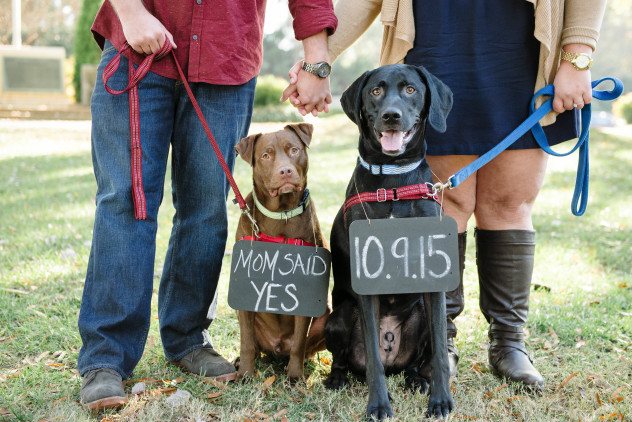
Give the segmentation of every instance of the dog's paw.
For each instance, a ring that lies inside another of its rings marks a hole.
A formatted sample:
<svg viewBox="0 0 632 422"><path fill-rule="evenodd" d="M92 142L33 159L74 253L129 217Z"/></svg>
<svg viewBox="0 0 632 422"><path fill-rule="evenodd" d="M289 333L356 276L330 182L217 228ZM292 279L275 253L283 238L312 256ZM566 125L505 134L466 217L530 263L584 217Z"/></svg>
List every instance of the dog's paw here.
<svg viewBox="0 0 632 422"><path fill-rule="evenodd" d="M347 376L346 371L338 370L332 370L330 374L324 383L325 388L333 390L340 390L350 385L349 380Z"/></svg>
<svg viewBox="0 0 632 422"><path fill-rule="evenodd" d="M366 414L367 418L367 421L382 420L393 417L393 412L390 403L379 405L373 405L369 403Z"/></svg>
<svg viewBox="0 0 632 422"><path fill-rule="evenodd" d="M442 418L447 417L450 412L454 409L454 403L451 395L437 397L432 394L429 399L428 408L426 415L428 417L433 417L433 416Z"/></svg>
<svg viewBox="0 0 632 422"><path fill-rule="evenodd" d="M422 376L417 368L413 368L411 369L407 369L404 374L405 386L406 388L415 392L419 392L420 394L424 394L428 389L429 385L427 380Z"/></svg>

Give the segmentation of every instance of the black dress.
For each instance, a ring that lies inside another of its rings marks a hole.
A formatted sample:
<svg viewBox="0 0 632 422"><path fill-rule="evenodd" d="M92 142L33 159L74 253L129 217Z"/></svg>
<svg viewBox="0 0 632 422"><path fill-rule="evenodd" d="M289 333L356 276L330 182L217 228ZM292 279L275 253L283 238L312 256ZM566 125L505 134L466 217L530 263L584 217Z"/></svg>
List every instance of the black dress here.
<svg viewBox="0 0 632 422"><path fill-rule="evenodd" d="M415 41L405 60L407 64L422 65L450 87L454 95L454 104L447 120L447 132L441 133L431 130L427 130L428 155L482 155L498 143L529 116L529 105L534 92L538 65L540 44L534 36L534 9L532 4L524 0L413 0L415 23ZM553 145L577 137L579 132L577 111L569 111L558 116L555 123L544 127L549 143ZM539 148L529 131L515 142L509 149Z"/></svg>

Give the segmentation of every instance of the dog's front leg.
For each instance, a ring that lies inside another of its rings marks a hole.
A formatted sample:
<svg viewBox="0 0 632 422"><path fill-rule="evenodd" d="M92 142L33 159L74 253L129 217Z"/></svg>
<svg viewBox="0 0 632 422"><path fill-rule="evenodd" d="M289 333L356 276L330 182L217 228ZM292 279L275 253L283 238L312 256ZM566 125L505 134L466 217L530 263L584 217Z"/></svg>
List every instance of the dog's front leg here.
<svg viewBox="0 0 632 422"><path fill-rule="evenodd" d="M424 302L426 309L426 314L430 332L431 346L432 350L431 363L430 395L428 407L428 416L434 415L441 417L447 416L454 407L449 385L449 365L447 349L446 306L445 297L445 293L441 292L437 293L424 293Z"/></svg>
<svg viewBox="0 0 632 422"><path fill-rule="evenodd" d="M392 408L390 403L388 390L387 389L384 368L380 357L378 336L379 304L379 296L373 295L359 295L358 299L360 307L360 313L362 329L366 354L366 378L369 394L366 416L370 420L374 418L380 420L393 416Z"/></svg>
<svg viewBox="0 0 632 422"><path fill-rule="evenodd" d="M287 375L289 379L296 380L303 377L303 371L305 356L307 334L308 334L311 318L300 316L295 316L294 319L293 343L290 352Z"/></svg>
<svg viewBox="0 0 632 422"><path fill-rule="evenodd" d="M240 353L238 373L237 378L241 379L246 376L251 377L255 377L255 365L254 363L257 351L256 338L254 327L254 323L255 313L248 311L239 311L238 315L240 330Z"/></svg>

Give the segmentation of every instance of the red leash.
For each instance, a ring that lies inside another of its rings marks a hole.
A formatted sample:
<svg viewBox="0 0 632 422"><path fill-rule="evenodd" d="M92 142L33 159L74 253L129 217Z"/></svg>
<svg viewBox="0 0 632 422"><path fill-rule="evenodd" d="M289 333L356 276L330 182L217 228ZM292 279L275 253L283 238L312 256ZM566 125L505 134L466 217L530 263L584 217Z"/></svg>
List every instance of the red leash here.
<svg viewBox="0 0 632 422"><path fill-rule="evenodd" d="M293 238L286 238L281 236L277 237L273 237L262 233L257 236L245 236L238 239L240 240L261 241L265 242L278 243L301 246L316 246L316 245L306 242L301 239Z"/></svg>
<svg viewBox="0 0 632 422"><path fill-rule="evenodd" d="M119 95L125 92L129 91L131 139L131 156L132 190L135 207L135 218L142 220L147 218L146 202L143 188L141 159L142 155L140 136L138 84L148 72L154 60L159 60L171 52L178 72L190 99L208 137L225 174L231 186L240 209L245 212L254 225L254 221L250 215L246 204L227 165L215 140L177 60L170 41L166 36L165 41L160 51L146 57L136 70L131 60L129 60L129 84L123 91L112 90L107 84L108 80L117 70L120 64L120 55L131 47L127 44L121 49L104 70L103 77L103 82L106 89L110 94Z"/></svg>
<svg viewBox="0 0 632 422"><path fill-rule="evenodd" d="M343 213L346 213L347 209L352 206L362 202L378 202L393 201L411 199L431 199L440 204L436 194L432 192L432 186L422 183L423 184L418 184L406 186L394 189L389 189L381 188L374 192L364 192L347 198L343 205Z"/></svg>

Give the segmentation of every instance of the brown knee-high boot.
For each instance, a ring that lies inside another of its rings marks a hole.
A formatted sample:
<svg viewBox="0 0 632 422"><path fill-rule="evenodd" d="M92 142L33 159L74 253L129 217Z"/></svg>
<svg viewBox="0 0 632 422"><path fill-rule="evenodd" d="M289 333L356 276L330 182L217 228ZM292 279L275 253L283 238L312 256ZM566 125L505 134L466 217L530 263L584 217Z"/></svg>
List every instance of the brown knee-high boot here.
<svg viewBox="0 0 632 422"><path fill-rule="evenodd" d="M486 319L490 323L489 336L490 342L488 352L490 366L496 375L532 387L541 388L545 385L543 378L534 366L524 344L523 327L526 322L529 308L529 295L534 262L535 240L535 230L503 230L493 231L476 229L475 233L480 291L480 307Z"/></svg>
<svg viewBox="0 0 632 422"><path fill-rule="evenodd" d="M458 287L452 291L446 292L447 337L448 352L450 367L450 376L454 377L456 374L456 366L459 359L459 353L454 343L454 339L457 333L457 328L454 322L455 318L460 315L464 308L463 277L465 262L465 254L466 248L467 232L458 233L458 245L459 263L460 281Z"/></svg>

